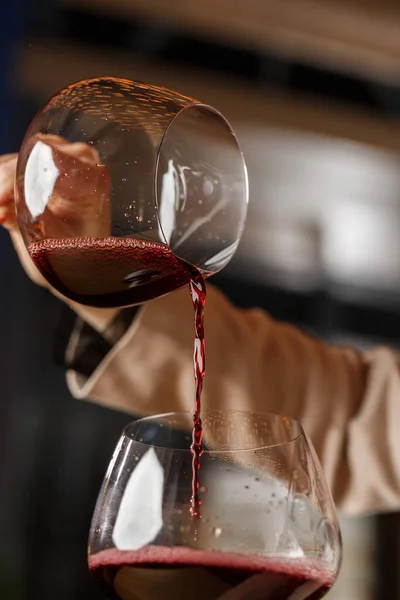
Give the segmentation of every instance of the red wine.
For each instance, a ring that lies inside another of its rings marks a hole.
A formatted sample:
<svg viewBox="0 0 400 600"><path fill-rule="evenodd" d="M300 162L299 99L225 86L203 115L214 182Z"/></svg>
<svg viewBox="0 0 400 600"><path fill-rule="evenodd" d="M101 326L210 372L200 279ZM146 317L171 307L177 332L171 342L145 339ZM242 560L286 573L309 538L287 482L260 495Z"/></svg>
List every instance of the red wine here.
<svg viewBox="0 0 400 600"><path fill-rule="evenodd" d="M50 239L31 243L28 247L29 254L39 270L53 287L76 302L86 305L100 307L114 307L140 304L175 290L189 284L190 275L182 262L175 256L168 246L155 242L141 241L131 238L117 238L113 237L101 238L84 237L84 238Z"/></svg>
<svg viewBox="0 0 400 600"><path fill-rule="evenodd" d="M191 450L192 456L192 491L190 511L192 516L196 518L199 517L199 508L201 503L198 497L199 481L200 458L203 452L202 442L203 434L201 415L201 396L205 371L205 351L204 328L204 307L206 299L206 287L205 282L200 272L196 269L192 267L190 271L190 292L194 308L195 318L194 365L195 383L195 409L193 417L193 426Z"/></svg>
<svg viewBox="0 0 400 600"><path fill-rule="evenodd" d="M95 578L105 590L111 600L295 600L318 600L326 594L333 582L333 575L315 561L300 559L271 559L254 555L246 555L218 552L209 552L180 547L148 546L136 552L108 550L89 556L89 566Z"/></svg>

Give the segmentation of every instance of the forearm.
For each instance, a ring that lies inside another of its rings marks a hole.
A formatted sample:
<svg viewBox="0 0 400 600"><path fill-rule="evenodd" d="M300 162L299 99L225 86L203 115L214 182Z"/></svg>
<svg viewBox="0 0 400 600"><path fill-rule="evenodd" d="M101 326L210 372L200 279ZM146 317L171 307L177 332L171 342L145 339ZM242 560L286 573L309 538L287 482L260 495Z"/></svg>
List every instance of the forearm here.
<svg viewBox="0 0 400 600"><path fill-rule="evenodd" d="M54 288L50 288L48 283L34 265L28 253L25 245L20 234L19 229L10 230L10 236L22 266L29 276L32 281L37 284L50 290L53 295L60 299L96 331L100 333L106 330L120 310L116 308L97 308L85 306L77 303L67 298L61 294Z"/></svg>
<svg viewBox="0 0 400 600"><path fill-rule="evenodd" d="M400 421L400 381L396 355L388 350L376 350L373 354L363 355L353 350L327 346L291 326L275 322L262 311L241 311L235 308L218 292L209 285L205 315L207 360L203 400L204 409L247 409L288 415L301 421L314 443L337 503L348 512L363 512L400 506L400 437L398 433ZM78 398L88 398L113 408L137 414L193 409L194 380L193 375L193 311L187 289L146 304L136 316L128 330L89 377L70 370L68 379L72 393Z"/></svg>
<svg viewBox="0 0 400 600"><path fill-rule="evenodd" d="M93 329L99 333L103 333L118 314L120 309L116 308L100 308L84 306L66 298L54 290L53 294L64 301L77 315L90 325Z"/></svg>

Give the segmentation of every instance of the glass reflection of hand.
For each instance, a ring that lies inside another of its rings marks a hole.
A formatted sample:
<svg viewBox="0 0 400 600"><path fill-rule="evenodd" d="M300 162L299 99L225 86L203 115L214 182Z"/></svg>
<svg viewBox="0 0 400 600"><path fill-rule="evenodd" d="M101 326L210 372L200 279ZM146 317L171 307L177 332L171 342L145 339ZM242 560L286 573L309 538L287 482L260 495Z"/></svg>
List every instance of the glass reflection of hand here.
<svg viewBox="0 0 400 600"><path fill-rule="evenodd" d="M43 212L37 205L40 215L40 227L44 228L51 237L78 237L88 235L102 237L110 235L110 180L106 169L100 162L98 154L94 147L83 142L70 143L59 136L37 135L31 144L40 149L47 148L47 156L54 165L52 182L52 172L42 170L41 174L32 170L33 180L37 190L41 186L43 192L48 192L48 201ZM14 186L18 154L8 154L0 157L0 225L7 229L22 266L30 279L36 284L49 289L55 295L65 301L79 314L100 331L114 315L117 310L111 309L97 309L81 306L67 299L54 289L40 273L29 256L18 225L15 209ZM42 165L42 169L48 169L49 165Z"/></svg>
<svg viewBox="0 0 400 600"><path fill-rule="evenodd" d="M27 208L38 222L42 236L49 238L63 238L88 236L103 237L110 235L110 180L106 167L102 165L97 150L91 145L81 142L71 143L59 136L39 134L35 137L25 173L24 184Z"/></svg>

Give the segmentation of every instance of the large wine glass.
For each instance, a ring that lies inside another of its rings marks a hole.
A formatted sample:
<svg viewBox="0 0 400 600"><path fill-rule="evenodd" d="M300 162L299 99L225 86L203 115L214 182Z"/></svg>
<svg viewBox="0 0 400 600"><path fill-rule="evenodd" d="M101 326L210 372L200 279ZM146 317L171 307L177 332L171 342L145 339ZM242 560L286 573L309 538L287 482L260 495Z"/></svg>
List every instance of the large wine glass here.
<svg viewBox="0 0 400 600"><path fill-rule="evenodd" d="M288 418L275 415L235 411L203 413L204 448L199 475L200 515L196 518L191 517L190 502L192 487L192 457L190 446L192 421L190 413L173 413L140 419L128 426L119 441L103 483L94 512L89 539L89 567L111 600L317 600L324 596L336 579L341 563L341 537L333 502L317 457L310 441L300 424Z"/></svg>
<svg viewBox="0 0 400 600"><path fill-rule="evenodd" d="M56 94L36 116L28 129L19 154L15 187L16 207L20 230L31 257L43 275L60 293L82 304L105 307L138 304L184 286L189 279L187 266L196 268L205 278L223 268L233 256L240 240L245 222L248 198L246 167L237 139L224 117L216 110L198 101L163 88L115 78L97 78L72 84Z"/></svg>

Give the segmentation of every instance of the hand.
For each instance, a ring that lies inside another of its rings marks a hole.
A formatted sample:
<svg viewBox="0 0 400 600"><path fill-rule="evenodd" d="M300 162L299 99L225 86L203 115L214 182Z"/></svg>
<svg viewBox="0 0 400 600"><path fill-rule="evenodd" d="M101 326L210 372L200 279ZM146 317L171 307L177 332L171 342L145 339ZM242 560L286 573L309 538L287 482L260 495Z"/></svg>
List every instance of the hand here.
<svg viewBox="0 0 400 600"><path fill-rule="evenodd" d="M60 173L44 213L40 219L40 225L46 237L67 237L96 236L100 237L109 235L110 220L109 213L109 196L110 186L108 174L100 162L97 152L93 147L83 143L70 143L57 136L42 136L37 137L34 142L40 141L51 147L53 160ZM7 229L24 270L33 282L48 289L55 295L64 301L95 328L101 331L118 311L114 309L101 309L85 307L69 300L51 287L32 262L19 229L15 209L14 185L18 154L9 154L0 157L0 225Z"/></svg>
<svg viewBox="0 0 400 600"><path fill-rule="evenodd" d="M0 224L9 231L12 242L20 260L22 266L29 277L33 282L44 287L50 288L50 286L40 273L31 260L22 238L18 225L15 209L14 194L14 186L16 167L18 154L8 154L0 157Z"/></svg>

